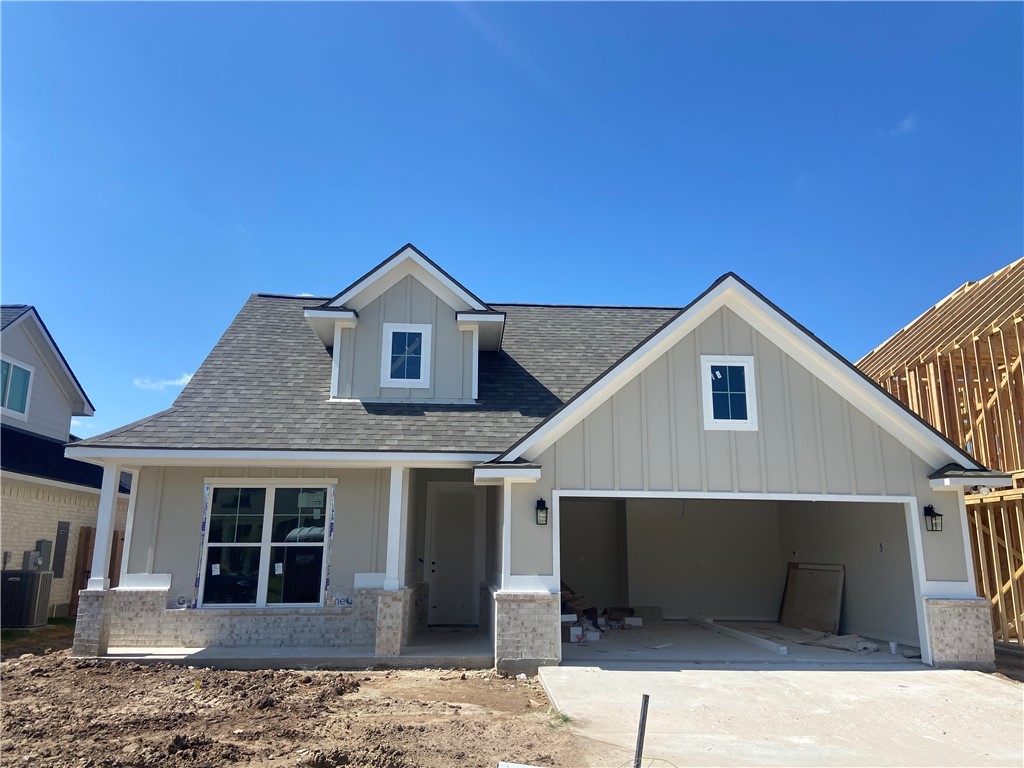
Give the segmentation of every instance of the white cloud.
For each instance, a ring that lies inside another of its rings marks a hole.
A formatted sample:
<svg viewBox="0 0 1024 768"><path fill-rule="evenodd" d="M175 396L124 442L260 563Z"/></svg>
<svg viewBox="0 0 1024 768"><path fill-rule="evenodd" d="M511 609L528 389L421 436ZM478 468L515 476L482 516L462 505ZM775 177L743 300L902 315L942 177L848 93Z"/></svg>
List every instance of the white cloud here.
<svg viewBox="0 0 1024 768"><path fill-rule="evenodd" d="M187 384L192 378L194 374L188 373L182 373L177 379L167 379L153 380L147 377L137 377L133 379L134 386L144 390L149 390L162 391L174 387L182 387Z"/></svg>
<svg viewBox="0 0 1024 768"><path fill-rule="evenodd" d="M918 129L919 123L918 118L913 114L909 114L888 131L890 136L896 136L907 135L913 133Z"/></svg>
<svg viewBox="0 0 1024 768"><path fill-rule="evenodd" d="M313 297L314 295L315 294L303 292L296 295L303 297Z"/></svg>

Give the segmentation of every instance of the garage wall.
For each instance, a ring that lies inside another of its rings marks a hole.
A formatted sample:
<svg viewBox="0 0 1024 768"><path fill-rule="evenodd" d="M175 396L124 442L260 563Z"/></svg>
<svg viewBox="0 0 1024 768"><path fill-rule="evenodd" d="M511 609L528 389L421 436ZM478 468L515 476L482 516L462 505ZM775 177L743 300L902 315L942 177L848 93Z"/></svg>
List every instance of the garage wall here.
<svg viewBox="0 0 1024 768"><path fill-rule="evenodd" d="M915 598L909 552L905 513L903 505L830 502L778 502L780 564L782 568L790 561L846 565L846 571L840 631L915 645L919 644Z"/></svg>
<svg viewBox="0 0 1024 768"><path fill-rule="evenodd" d="M610 606L629 606L627 559L627 533L625 501L610 499L563 499L561 506L561 580L602 610Z"/></svg>
<svg viewBox="0 0 1024 768"><path fill-rule="evenodd" d="M777 556L779 540L776 502L766 501L678 500L626 500L629 573L629 604L661 607L667 619L702 615L717 618L777 620L784 583L784 568Z"/></svg>

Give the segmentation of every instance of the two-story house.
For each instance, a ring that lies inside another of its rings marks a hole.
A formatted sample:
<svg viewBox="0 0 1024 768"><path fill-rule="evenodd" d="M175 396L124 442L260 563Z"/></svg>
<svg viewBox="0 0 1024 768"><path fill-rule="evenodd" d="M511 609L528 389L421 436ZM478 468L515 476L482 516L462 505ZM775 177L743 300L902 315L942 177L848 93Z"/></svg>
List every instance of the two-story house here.
<svg viewBox="0 0 1024 768"><path fill-rule="evenodd" d="M64 457L64 445L74 438L69 434L72 417L93 416L94 408L34 306L13 304L0 307L0 365L2 369L0 399L0 545L3 551L3 569L21 569L25 552L35 551L38 540L51 543L49 566L54 574L49 599L49 615L60 616L73 612L78 590L85 586L84 580L76 584L76 565L80 579L88 577L92 554L89 539L96 523L102 471L93 465ZM127 476L115 499L113 530L123 531L128 507ZM115 568L108 574L116 579L119 571ZM76 562L83 536L81 560Z"/></svg>
<svg viewBox="0 0 1024 768"><path fill-rule="evenodd" d="M500 671L528 670L561 660L560 593L563 580L598 605L657 605L664 617L776 621L790 562L838 564L845 568L841 630L919 647L925 663L987 665L993 661L987 607L975 595L962 488L1007 481L943 438L745 282L728 273L683 307L663 308L496 304L485 302L409 244L331 298L253 294L170 409L68 448L66 455L100 464L104 474L95 562L76 636L77 654L105 654L110 647L364 646L393 661L437 627L478 628ZM106 578L116 479L124 467L136 472L120 587L110 590Z"/></svg>

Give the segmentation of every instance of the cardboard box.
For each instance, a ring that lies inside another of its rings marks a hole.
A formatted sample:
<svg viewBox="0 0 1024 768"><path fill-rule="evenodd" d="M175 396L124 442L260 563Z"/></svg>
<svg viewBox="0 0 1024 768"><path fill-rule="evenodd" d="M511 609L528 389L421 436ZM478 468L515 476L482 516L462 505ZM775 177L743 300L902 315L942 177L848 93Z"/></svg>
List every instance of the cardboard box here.
<svg viewBox="0 0 1024 768"><path fill-rule="evenodd" d="M641 617L624 617L622 620L625 626L639 627L643 627L643 622Z"/></svg>
<svg viewBox="0 0 1024 768"><path fill-rule="evenodd" d="M578 643L582 640L584 631L582 627L577 626L563 625L562 628L562 642Z"/></svg>
<svg viewBox="0 0 1024 768"><path fill-rule="evenodd" d="M586 642L590 643L599 641L601 636L601 632L594 630L589 630L584 633Z"/></svg>
<svg viewBox="0 0 1024 768"><path fill-rule="evenodd" d="M570 614L561 614L561 623L573 623L577 621L577 616L574 612Z"/></svg>

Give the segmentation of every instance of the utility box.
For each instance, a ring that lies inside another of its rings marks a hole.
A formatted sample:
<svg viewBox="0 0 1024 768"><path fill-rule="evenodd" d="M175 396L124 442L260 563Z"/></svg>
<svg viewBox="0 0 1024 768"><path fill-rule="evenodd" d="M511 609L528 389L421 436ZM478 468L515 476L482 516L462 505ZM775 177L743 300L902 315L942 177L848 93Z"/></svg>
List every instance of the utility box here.
<svg viewBox="0 0 1024 768"><path fill-rule="evenodd" d="M26 570L5 570L0 573L0 628L32 628L46 625L48 616L48 607L53 575L52 571Z"/></svg>

